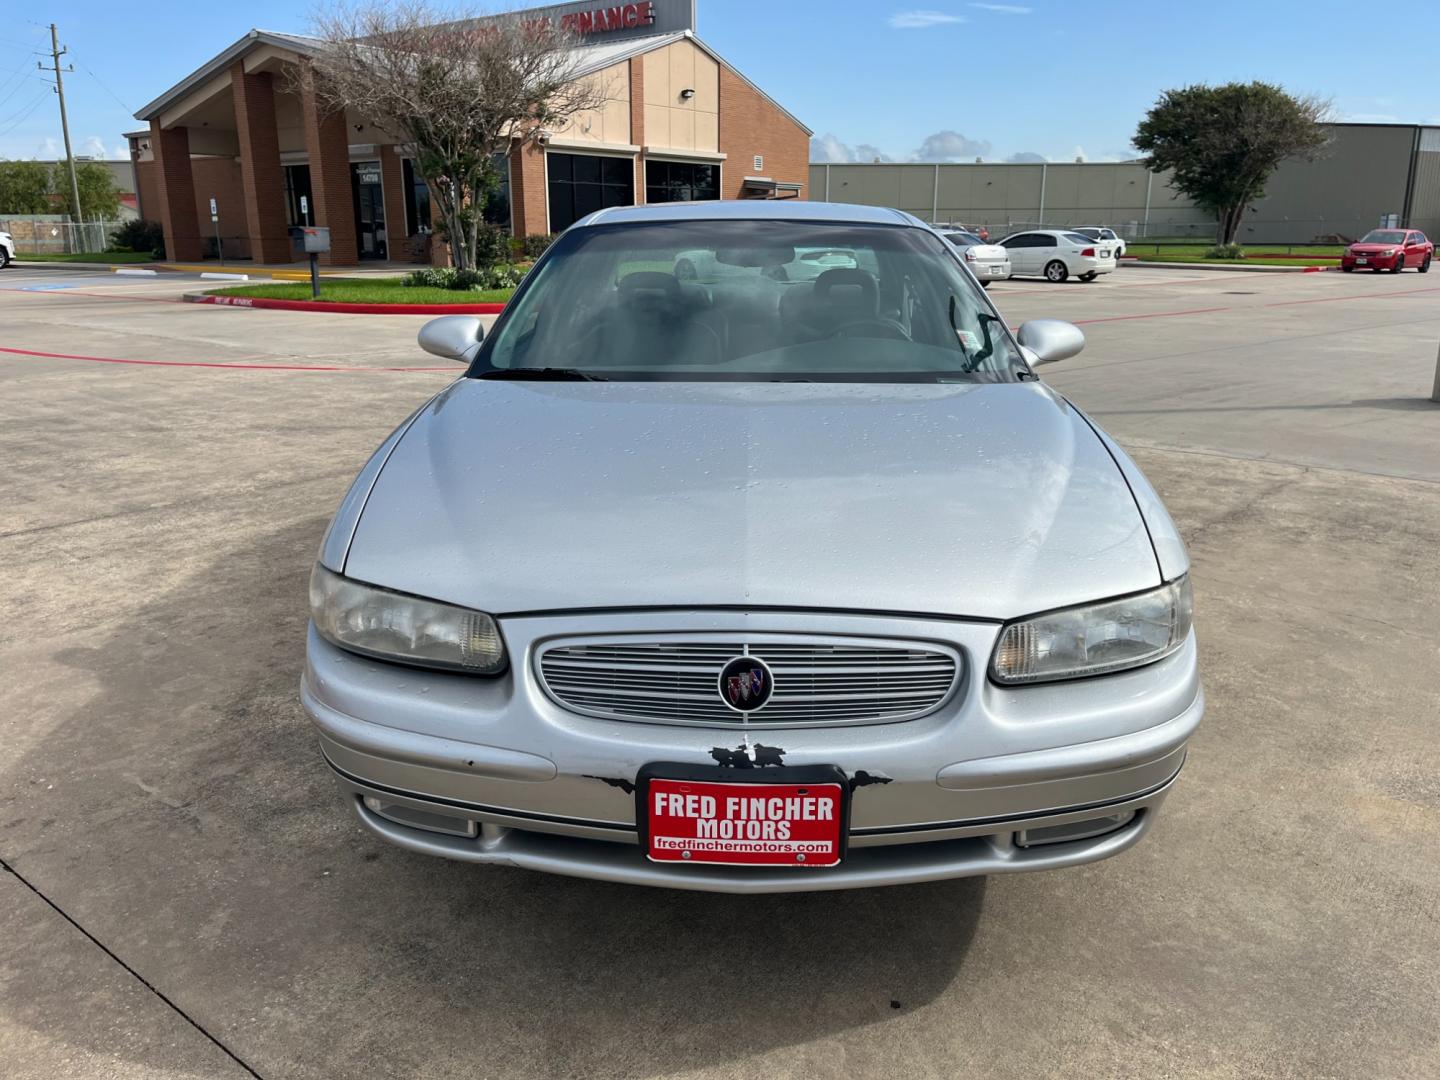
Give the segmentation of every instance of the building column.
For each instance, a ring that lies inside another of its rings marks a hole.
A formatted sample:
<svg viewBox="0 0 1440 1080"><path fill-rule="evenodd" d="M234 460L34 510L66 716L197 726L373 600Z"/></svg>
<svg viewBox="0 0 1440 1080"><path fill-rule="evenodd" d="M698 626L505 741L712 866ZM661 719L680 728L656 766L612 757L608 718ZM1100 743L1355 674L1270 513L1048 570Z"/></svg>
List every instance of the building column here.
<svg viewBox="0 0 1440 1080"><path fill-rule="evenodd" d="M644 150L645 138L644 109L645 105L644 82L644 56L634 56L629 62L630 143L641 148L636 154L635 165L634 199L635 205L644 205L646 201L645 158Z"/></svg>
<svg viewBox="0 0 1440 1080"><path fill-rule="evenodd" d="M158 119L151 121L151 148L157 174L158 210L163 230L167 259L179 261L198 261L204 257L204 246L199 230L194 182L189 149L188 129L181 127L163 129Z"/></svg>
<svg viewBox="0 0 1440 1080"><path fill-rule="evenodd" d="M348 153L348 129L344 112L327 112L315 93L312 75L302 79L301 105L308 156L315 225L330 229L331 252L319 256L323 265L351 266L359 262L351 171Z"/></svg>
<svg viewBox="0 0 1440 1080"><path fill-rule="evenodd" d="M283 263L293 261L284 198L284 178L276 126L273 78L270 73L246 73L242 59L232 66L231 83L240 152L241 173L252 260L262 263Z"/></svg>
<svg viewBox="0 0 1440 1080"><path fill-rule="evenodd" d="M377 150L380 162L388 260L400 262L416 261L411 249L405 213L404 184L404 173L401 156L394 146L378 146Z"/></svg>
<svg viewBox="0 0 1440 1080"><path fill-rule="evenodd" d="M546 164L544 147L532 142L522 146L518 141L512 141L510 154L511 168L511 200L514 234L517 238L549 232L547 220Z"/></svg>

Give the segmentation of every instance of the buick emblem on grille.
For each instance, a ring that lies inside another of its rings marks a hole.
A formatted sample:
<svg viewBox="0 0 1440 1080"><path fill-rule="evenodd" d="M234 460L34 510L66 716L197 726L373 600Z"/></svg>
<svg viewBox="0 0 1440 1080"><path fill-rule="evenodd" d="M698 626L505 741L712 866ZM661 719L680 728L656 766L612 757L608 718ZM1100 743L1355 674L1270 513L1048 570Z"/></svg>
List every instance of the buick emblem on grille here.
<svg viewBox="0 0 1440 1080"><path fill-rule="evenodd" d="M773 681L771 673L763 661L751 656L739 656L727 662L719 676L719 692L726 704L738 711L747 712L757 710L768 701L773 689Z"/></svg>

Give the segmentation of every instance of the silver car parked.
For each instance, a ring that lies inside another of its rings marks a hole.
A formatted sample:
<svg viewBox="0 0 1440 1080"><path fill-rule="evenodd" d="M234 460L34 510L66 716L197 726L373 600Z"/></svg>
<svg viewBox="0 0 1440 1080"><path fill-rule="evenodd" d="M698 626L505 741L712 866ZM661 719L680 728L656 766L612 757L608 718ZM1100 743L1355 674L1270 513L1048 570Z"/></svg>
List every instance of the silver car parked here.
<svg viewBox="0 0 1440 1080"><path fill-rule="evenodd" d="M1084 338L1075 326L1041 319L1012 332L943 239L917 218L896 211L805 202L716 202L602 210L574 225L539 260L489 334L465 315L435 320L420 332L425 349L467 364L466 373L401 423L360 472L325 536L314 572L302 699L352 812L374 834L419 853L619 882L744 893L849 888L1078 865L1123 852L1150 830L1203 712L1185 549L1159 498L1129 457L1076 407L1036 377L1034 367L1078 353ZM688 252L685 281L669 269Z"/></svg>
<svg viewBox="0 0 1440 1080"><path fill-rule="evenodd" d="M1005 280L1011 277L1013 270L1010 255L1006 248L998 244L989 244L973 233L962 231L942 231L942 236L959 250L967 266L984 288L993 280Z"/></svg>

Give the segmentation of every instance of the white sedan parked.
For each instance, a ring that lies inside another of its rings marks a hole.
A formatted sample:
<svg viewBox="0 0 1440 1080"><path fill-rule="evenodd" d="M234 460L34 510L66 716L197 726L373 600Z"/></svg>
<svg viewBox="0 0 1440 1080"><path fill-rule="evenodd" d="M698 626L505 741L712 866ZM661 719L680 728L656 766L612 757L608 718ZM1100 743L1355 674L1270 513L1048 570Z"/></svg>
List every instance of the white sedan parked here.
<svg viewBox="0 0 1440 1080"><path fill-rule="evenodd" d="M948 231L941 234L954 246L959 249L968 267L983 287L987 287L990 281L1008 279L1012 273L1012 266L1009 254L1005 248L997 244L988 244L976 235L966 231Z"/></svg>
<svg viewBox="0 0 1440 1080"><path fill-rule="evenodd" d="M1014 276L1040 276L1057 283L1074 276L1085 282L1093 281L1098 275L1113 272L1116 267L1115 249L1111 244L1096 241L1082 234L1066 230L1034 230L1010 236L999 242L1009 252Z"/></svg>
<svg viewBox="0 0 1440 1080"><path fill-rule="evenodd" d="M1095 226L1081 226L1070 230L1087 236L1094 240L1111 245L1114 249L1114 253L1117 259L1126 255L1126 242L1114 230L1107 227Z"/></svg>

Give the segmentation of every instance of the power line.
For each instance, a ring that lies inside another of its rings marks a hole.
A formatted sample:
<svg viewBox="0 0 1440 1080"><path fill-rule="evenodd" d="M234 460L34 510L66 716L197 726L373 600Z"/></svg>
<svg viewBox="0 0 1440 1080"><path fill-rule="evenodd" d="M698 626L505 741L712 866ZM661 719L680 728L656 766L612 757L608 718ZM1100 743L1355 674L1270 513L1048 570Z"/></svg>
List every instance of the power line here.
<svg viewBox="0 0 1440 1080"><path fill-rule="evenodd" d="M4 121L0 121L0 124L10 124L0 131L0 136L8 135L17 128L35 112L46 96L43 90L40 95L35 98L28 107ZM10 123L13 118L14 123Z"/></svg>
<svg viewBox="0 0 1440 1080"><path fill-rule="evenodd" d="M118 96L112 89L81 61L77 59L76 62L82 70L86 73L129 114L133 114L135 110Z"/></svg>

